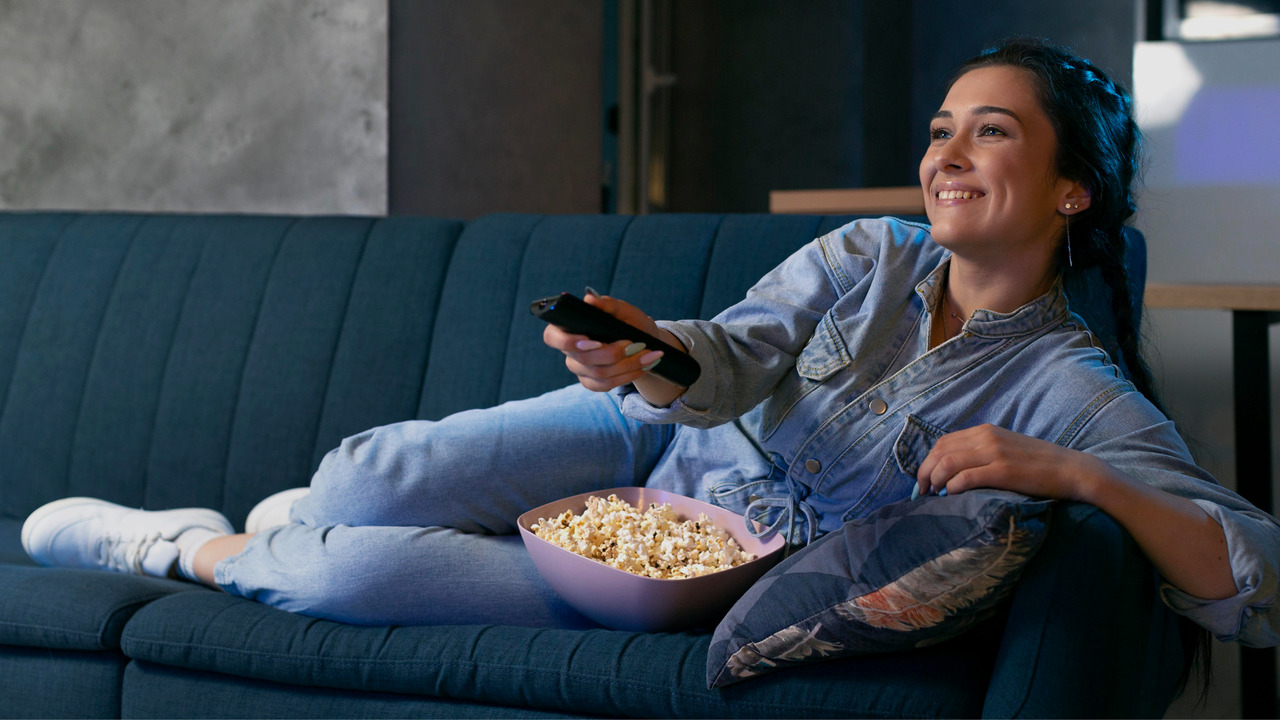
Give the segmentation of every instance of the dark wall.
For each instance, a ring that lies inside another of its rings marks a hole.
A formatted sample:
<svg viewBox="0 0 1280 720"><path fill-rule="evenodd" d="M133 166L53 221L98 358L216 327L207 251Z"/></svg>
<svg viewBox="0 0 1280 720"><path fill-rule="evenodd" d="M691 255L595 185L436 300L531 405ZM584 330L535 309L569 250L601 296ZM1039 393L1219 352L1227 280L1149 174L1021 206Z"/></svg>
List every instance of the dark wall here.
<svg viewBox="0 0 1280 720"><path fill-rule="evenodd" d="M905 185L917 182L917 166L927 144L927 127L953 69L988 44L1011 34L1037 35L1071 46L1129 84L1132 74L1132 51L1138 28L1133 0L1085 0L1069 4L1000 0L977 5L936 1L814 0L798 3L776 0L682 0L675 4L674 72L680 78L673 95L670 211L767 212L769 190Z"/></svg>
<svg viewBox="0 0 1280 720"><path fill-rule="evenodd" d="M988 43L1011 34L1041 35L1073 47L1129 83L1137 28L1136 0L1079 0L1071 4L999 0L977 5L925 0L672 0L672 71L678 79L670 94L671 135L664 210L688 212L767 212L770 190L915 184L929 122L953 68ZM603 59L606 0L390 0L389 211L465 217L500 211L598 213L604 169L617 159L604 157L602 67L617 67Z"/></svg>
<svg viewBox="0 0 1280 720"><path fill-rule="evenodd" d="M945 87L954 68L989 44L1011 35L1026 35L1043 37L1068 46L1106 70L1129 88L1132 82L1134 45L1138 31L1136 3L1132 0L1079 0L1069 3L998 0L982 4L979 12L972 6L928 0L914 0L914 12L908 40L913 47L914 66L910 82L912 87L910 124L913 131L909 156L918 162L928 144L927 131L930 118L942 101Z"/></svg>
<svg viewBox="0 0 1280 720"><path fill-rule="evenodd" d="M465 218L495 212L595 213L600 209L602 133L600 120L603 16L600 0L391 0L389 7L389 211L394 214L425 214Z"/></svg>
<svg viewBox="0 0 1280 720"><path fill-rule="evenodd" d="M673 71L678 80L672 91L668 211L758 211L766 208L771 189L859 185L864 178L861 163L863 136L862 102L864 89L863 24L860 0L808 0L802 3L784 3L773 0L673 2Z"/></svg>

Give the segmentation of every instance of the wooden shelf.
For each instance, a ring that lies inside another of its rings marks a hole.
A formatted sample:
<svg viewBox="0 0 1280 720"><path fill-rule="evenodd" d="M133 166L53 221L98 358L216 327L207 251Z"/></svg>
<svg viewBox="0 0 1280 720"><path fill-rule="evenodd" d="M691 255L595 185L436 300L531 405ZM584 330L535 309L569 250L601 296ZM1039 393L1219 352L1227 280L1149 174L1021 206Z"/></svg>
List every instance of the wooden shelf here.
<svg viewBox="0 0 1280 720"><path fill-rule="evenodd" d="M784 214L888 214L923 215L925 211L923 193L919 186L899 187L782 191L771 191L770 196L770 212Z"/></svg>

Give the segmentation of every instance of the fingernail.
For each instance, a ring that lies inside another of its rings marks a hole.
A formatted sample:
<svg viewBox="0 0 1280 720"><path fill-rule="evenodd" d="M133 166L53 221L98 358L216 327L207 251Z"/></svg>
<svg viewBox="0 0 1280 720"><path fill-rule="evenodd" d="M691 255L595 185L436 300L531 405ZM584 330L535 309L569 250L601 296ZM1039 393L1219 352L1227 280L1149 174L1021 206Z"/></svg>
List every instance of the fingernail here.
<svg viewBox="0 0 1280 720"><path fill-rule="evenodd" d="M944 497L948 495L947 490L944 486L938 493L938 497Z"/></svg>
<svg viewBox="0 0 1280 720"><path fill-rule="evenodd" d="M912 501L917 500L920 495L920 487L918 483L913 486L912 492L910 498Z"/></svg>
<svg viewBox="0 0 1280 720"><path fill-rule="evenodd" d="M591 287L586 285L585 290L588 295L599 297L601 295Z"/></svg>
<svg viewBox="0 0 1280 720"><path fill-rule="evenodd" d="M574 345L578 350L587 351L598 349L603 346L600 342L590 339L579 341Z"/></svg>
<svg viewBox="0 0 1280 720"><path fill-rule="evenodd" d="M626 357L631 357L642 351L647 347L643 342L636 342L627 346L624 351Z"/></svg>
<svg viewBox="0 0 1280 720"><path fill-rule="evenodd" d="M639 357L642 364L642 370L646 372L650 371L660 363L662 355L662 351L651 351Z"/></svg>

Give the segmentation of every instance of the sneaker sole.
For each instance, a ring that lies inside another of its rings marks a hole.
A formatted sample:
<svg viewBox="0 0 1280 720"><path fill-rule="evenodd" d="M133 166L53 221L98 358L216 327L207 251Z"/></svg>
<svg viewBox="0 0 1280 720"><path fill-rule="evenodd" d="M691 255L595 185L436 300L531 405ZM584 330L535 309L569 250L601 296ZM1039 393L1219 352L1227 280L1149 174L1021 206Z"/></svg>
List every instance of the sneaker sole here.
<svg viewBox="0 0 1280 720"><path fill-rule="evenodd" d="M89 505L114 504L100 499L87 497L71 497L51 502L39 508L30 515L24 523L21 530L21 542L24 550L31 556L30 541L30 535L37 524L50 515L64 509L81 505ZM205 526L214 527L233 535L234 530L222 514L216 511L202 508L189 508L182 511L203 516L203 520L208 521ZM130 510L136 510L136 508L126 508Z"/></svg>

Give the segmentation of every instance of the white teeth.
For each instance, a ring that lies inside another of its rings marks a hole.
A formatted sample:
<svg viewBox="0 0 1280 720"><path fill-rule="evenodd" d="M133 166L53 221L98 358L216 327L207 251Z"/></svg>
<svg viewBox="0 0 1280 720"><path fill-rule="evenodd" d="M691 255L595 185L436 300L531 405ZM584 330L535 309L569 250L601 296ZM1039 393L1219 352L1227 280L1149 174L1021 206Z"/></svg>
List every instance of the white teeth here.
<svg viewBox="0 0 1280 720"><path fill-rule="evenodd" d="M937 198L941 200L972 199L983 196L981 192L954 190L944 190L937 193Z"/></svg>

